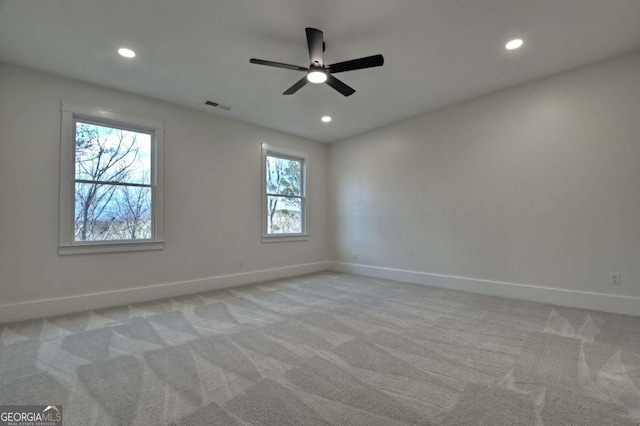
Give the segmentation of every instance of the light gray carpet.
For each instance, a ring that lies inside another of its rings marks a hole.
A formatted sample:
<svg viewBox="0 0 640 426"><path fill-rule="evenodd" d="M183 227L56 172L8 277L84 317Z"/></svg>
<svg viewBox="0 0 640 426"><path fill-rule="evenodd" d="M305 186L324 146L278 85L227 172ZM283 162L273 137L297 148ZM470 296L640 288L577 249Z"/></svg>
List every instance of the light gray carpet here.
<svg viewBox="0 0 640 426"><path fill-rule="evenodd" d="M567 308L334 273L322 273L266 283L45 319L0 325L0 404L62 404L67 425L403 425L640 425L640 318Z"/></svg>

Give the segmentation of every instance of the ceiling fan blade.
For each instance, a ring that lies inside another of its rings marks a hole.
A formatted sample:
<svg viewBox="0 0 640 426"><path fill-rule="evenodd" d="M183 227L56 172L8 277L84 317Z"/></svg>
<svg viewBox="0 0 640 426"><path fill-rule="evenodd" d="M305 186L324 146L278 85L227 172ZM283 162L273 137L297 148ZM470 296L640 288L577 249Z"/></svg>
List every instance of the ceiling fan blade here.
<svg viewBox="0 0 640 426"><path fill-rule="evenodd" d="M315 64L317 62L319 66L323 66L323 32L314 28L306 28L306 34L307 38L310 61L311 64Z"/></svg>
<svg viewBox="0 0 640 426"><path fill-rule="evenodd" d="M356 92L355 90L341 81L329 74L328 73L326 83L345 96L349 96Z"/></svg>
<svg viewBox="0 0 640 426"><path fill-rule="evenodd" d="M336 73L349 71L361 69L366 68L382 66L384 63L384 58L381 54L370 56L329 65L325 68L331 73Z"/></svg>
<svg viewBox="0 0 640 426"><path fill-rule="evenodd" d="M305 76L284 92L283 91L283 95L291 95L295 93L304 86L308 83L308 80L306 76Z"/></svg>
<svg viewBox="0 0 640 426"><path fill-rule="evenodd" d="M264 60L259 59L251 58L250 63L280 68L288 69L298 71L308 71L308 69L300 66L282 63Z"/></svg>

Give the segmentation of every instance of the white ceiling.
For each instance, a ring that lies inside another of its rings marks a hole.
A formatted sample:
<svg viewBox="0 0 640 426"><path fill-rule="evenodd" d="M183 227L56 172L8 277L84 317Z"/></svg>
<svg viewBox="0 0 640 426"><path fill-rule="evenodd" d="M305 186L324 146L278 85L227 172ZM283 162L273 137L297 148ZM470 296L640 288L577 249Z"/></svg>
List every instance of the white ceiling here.
<svg viewBox="0 0 640 426"><path fill-rule="evenodd" d="M0 61L63 75L165 100L320 141L331 142L475 96L640 48L640 0L183 0L0 0ZM251 57L308 66L308 57L304 28L310 26L324 31L326 45L325 64L381 53L385 56L385 66L339 74L339 78L357 90L347 99L326 85L308 85L291 97L280 94L302 76L299 72L249 64ZM525 39L525 47L511 53L503 45L515 36ZM116 54L117 47L130 46L139 56L127 61ZM216 110L202 104L208 99L233 107L231 111ZM327 114L334 118L330 124L320 123L320 116Z"/></svg>

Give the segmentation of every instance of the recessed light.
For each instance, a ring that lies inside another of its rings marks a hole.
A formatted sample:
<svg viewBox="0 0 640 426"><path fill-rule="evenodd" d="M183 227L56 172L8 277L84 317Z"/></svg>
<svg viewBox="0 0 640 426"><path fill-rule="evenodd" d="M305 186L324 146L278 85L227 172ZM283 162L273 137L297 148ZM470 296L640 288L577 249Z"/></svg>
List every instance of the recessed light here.
<svg viewBox="0 0 640 426"><path fill-rule="evenodd" d="M521 39L513 39L506 44L505 47L508 50L514 50L520 48L523 44L523 40Z"/></svg>
<svg viewBox="0 0 640 426"><path fill-rule="evenodd" d="M326 123L331 122L332 118L329 116L323 116L321 119L322 122Z"/></svg>
<svg viewBox="0 0 640 426"><path fill-rule="evenodd" d="M122 56L126 58L132 58L136 56L136 54L133 50L126 48L120 48L119 50L118 48L118 53Z"/></svg>

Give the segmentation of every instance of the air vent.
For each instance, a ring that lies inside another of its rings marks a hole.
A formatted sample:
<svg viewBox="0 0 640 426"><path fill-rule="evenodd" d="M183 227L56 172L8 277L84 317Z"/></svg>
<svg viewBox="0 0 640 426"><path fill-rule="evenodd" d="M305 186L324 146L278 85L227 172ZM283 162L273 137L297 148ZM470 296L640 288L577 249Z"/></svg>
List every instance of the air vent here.
<svg viewBox="0 0 640 426"><path fill-rule="evenodd" d="M229 111L231 108L231 107L223 105L220 104L209 100L207 100L204 104L212 107L221 109L225 111Z"/></svg>

